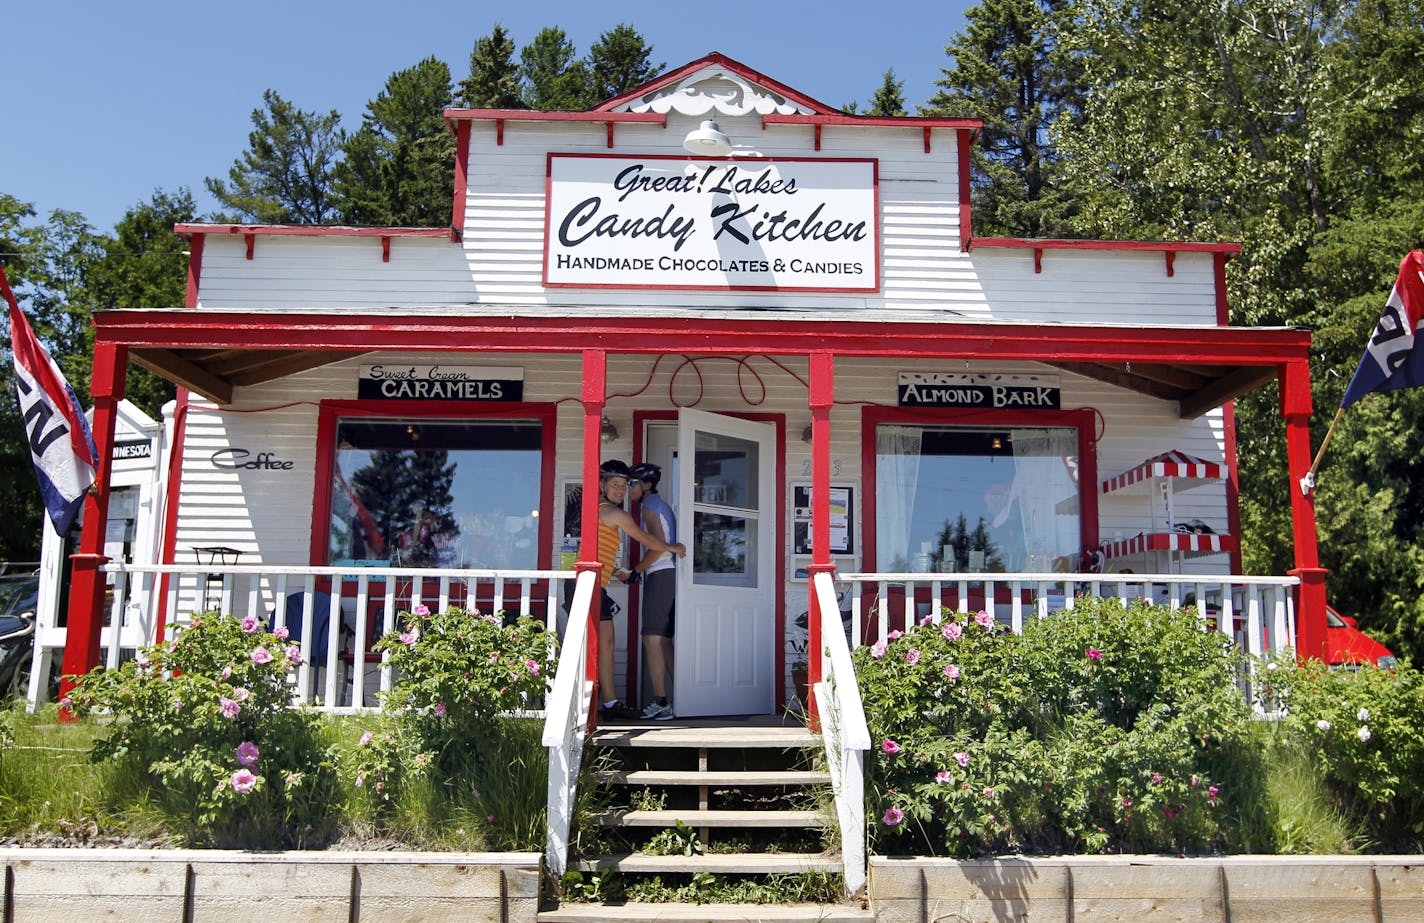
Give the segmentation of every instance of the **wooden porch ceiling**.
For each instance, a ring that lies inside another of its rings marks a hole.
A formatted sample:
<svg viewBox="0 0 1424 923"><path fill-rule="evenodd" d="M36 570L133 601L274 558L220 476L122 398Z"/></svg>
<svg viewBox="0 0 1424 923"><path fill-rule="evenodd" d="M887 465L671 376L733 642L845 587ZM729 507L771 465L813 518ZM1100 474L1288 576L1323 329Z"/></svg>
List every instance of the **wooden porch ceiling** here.
<svg viewBox="0 0 1424 923"><path fill-rule="evenodd" d="M791 355L825 352L837 356L1018 362L1031 361L1177 404L1182 418L1195 418L1272 380L1290 363L1309 363L1309 331L1277 328L1150 328L921 323L855 324L757 319L666 318L400 317L343 316L337 323L328 315L277 315L253 326L250 316L210 312L118 311L95 314L96 336L128 348L131 360L219 404L231 403L235 390L377 351L484 353L575 352L591 348L614 354Z"/></svg>

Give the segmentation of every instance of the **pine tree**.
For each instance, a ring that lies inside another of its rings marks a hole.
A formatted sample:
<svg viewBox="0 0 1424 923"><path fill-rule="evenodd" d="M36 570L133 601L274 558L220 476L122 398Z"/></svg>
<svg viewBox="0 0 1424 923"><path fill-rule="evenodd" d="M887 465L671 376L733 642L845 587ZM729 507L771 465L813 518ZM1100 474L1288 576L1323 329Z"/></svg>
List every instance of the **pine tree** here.
<svg viewBox="0 0 1424 923"><path fill-rule="evenodd" d="M462 105L473 108L522 108L519 71L513 60L515 45L502 25L496 23L490 35L476 39L470 57L469 75L460 83Z"/></svg>
<svg viewBox="0 0 1424 923"><path fill-rule="evenodd" d="M651 64L652 47L631 25L621 24L602 34L589 50L589 68L591 80L591 91L594 101L600 102L620 96L650 80L664 69L665 63Z"/></svg>
<svg viewBox="0 0 1424 923"><path fill-rule="evenodd" d="M871 116L906 116L903 93L903 81L896 80L893 67L885 72L882 85L876 91L870 101L869 108L865 114Z"/></svg>
<svg viewBox="0 0 1424 923"><path fill-rule="evenodd" d="M362 128L350 137L345 147L345 158L336 170L335 185L343 221L357 225L435 227L448 225L451 212L455 142L443 119L443 110L454 102L449 66L431 56L413 67L391 75L382 93L369 103Z"/></svg>
<svg viewBox="0 0 1424 923"><path fill-rule="evenodd" d="M576 59L576 49L563 30L556 27L545 27L520 53L523 84L523 103L531 109L546 111L562 110L566 111L586 109L595 102L589 87L590 76L587 62Z"/></svg>
<svg viewBox="0 0 1424 923"><path fill-rule="evenodd" d="M1076 59L1062 47L1060 36L1069 23L1068 0L986 0L965 12L969 24L945 49L954 60L937 83L941 90L923 107L926 115L981 118L984 124L979 148L974 152L975 180L975 230L986 235L1057 236L1063 234L1073 204L1071 194L1054 186L1056 153L1049 138L1057 122L1077 116L1081 94Z"/></svg>
<svg viewBox="0 0 1424 923"><path fill-rule="evenodd" d="M229 183L210 177L205 180L206 187L219 202L233 211L232 220L272 224L301 224L318 225L327 223L336 216L331 191L333 164L344 140L338 113L334 109L324 116L297 108L270 89L263 94L264 108L252 110L249 147L229 169Z"/></svg>

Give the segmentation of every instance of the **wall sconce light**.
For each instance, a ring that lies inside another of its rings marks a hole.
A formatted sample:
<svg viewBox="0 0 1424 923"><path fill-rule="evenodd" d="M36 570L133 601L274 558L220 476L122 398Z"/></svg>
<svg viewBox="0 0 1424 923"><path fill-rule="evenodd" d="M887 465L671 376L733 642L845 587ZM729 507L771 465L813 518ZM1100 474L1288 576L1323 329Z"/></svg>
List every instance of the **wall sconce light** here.
<svg viewBox="0 0 1424 923"><path fill-rule="evenodd" d="M715 120L704 120L698 128L689 132L683 142L683 148L693 155L724 157L730 155L733 148L729 137L723 133Z"/></svg>
<svg viewBox="0 0 1424 923"><path fill-rule="evenodd" d="M605 444L613 442L619 438L619 432L616 427L606 415L602 415L600 429L600 435L602 440Z"/></svg>
<svg viewBox="0 0 1424 923"><path fill-rule="evenodd" d="M812 440L813 432L812 426L809 423L804 429L801 435L801 438L804 443L810 444Z"/></svg>
<svg viewBox="0 0 1424 923"><path fill-rule="evenodd" d="M991 447L994 450L999 450L1003 448L1003 444L1001 438L996 436L992 438Z"/></svg>

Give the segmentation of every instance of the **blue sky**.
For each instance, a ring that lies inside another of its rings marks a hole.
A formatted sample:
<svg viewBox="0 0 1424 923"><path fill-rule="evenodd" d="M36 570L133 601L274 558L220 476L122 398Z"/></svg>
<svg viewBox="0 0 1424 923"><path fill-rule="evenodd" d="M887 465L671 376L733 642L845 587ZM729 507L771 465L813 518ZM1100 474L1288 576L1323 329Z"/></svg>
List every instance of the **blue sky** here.
<svg viewBox="0 0 1424 923"><path fill-rule="evenodd" d="M149 198L155 189L190 188L203 212L216 206L202 186L205 176L222 176L245 148L251 113L269 87L305 110L338 110L347 131L358 127L365 106L391 73L432 54L449 64L456 81L466 74L473 41L501 21L520 47L546 25L560 25L583 54L602 31L628 21L653 45L654 59L674 68L716 50L832 106L867 100L893 65L911 109L933 94L950 36L963 29L970 0L869 3L845 0L628 5L587 3L371 2L367 0L246 0L240 3L0 0L0 56L6 73L5 142L0 148L0 191L32 204L42 217L58 207L83 213L99 231L109 231L128 208Z"/></svg>

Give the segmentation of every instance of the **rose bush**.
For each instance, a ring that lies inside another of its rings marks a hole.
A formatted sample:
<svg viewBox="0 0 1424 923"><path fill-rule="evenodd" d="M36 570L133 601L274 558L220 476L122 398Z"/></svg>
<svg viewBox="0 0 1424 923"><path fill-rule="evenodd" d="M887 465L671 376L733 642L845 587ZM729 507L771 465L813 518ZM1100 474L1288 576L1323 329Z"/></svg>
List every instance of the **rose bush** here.
<svg viewBox="0 0 1424 923"><path fill-rule="evenodd" d="M857 673L873 740L886 741L866 758L874 846L881 852L969 856L1002 851L1098 852L1120 850L1175 852L1246 848L1260 818L1246 817L1260 802L1245 791L1259 775L1260 749L1250 733L1251 714L1236 684L1240 657L1221 635L1203 630L1194 613L1113 600L1081 599L1070 609L1027 622L1023 636L1014 636L983 613L971 616L944 610L939 625L928 619L897 638L855 652Z"/></svg>
<svg viewBox="0 0 1424 923"><path fill-rule="evenodd" d="M294 689L287 679L291 659L282 637L264 631L260 623L208 613L179 628L173 640L140 650L135 658L110 671L101 667L78 679L69 703L77 716L104 711L114 719L107 734L94 742L91 759L128 764L169 816L186 818L194 845L265 847L298 846L316 844L330 833L336 789L334 769L320 741L318 716L293 706Z"/></svg>

